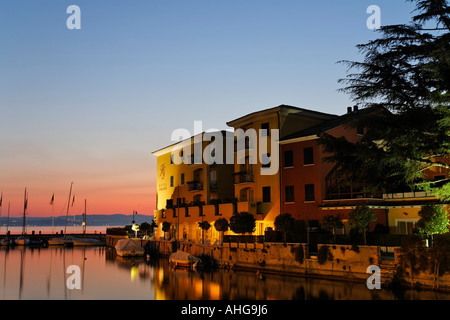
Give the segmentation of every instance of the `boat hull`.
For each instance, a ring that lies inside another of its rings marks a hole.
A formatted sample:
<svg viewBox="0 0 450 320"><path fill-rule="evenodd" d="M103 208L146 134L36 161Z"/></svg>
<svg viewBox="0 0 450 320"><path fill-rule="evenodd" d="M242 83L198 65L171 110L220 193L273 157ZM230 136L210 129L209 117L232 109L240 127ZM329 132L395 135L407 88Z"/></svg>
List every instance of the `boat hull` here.
<svg viewBox="0 0 450 320"><path fill-rule="evenodd" d="M73 241L72 240L62 239L49 239L48 241L48 245L51 246L71 246L73 245Z"/></svg>
<svg viewBox="0 0 450 320"><path fill-rule="evenodd" d="M126 251L116 250L117 254L122 257L133 257L144 256L145 252L143 251Z"/></svg>
<svg viewBox="0 0 450 320"><path fill-rule="evenodd" d="M87 239L85 240L74 240L73 243L74 246L99 246L104 244L99 240L93 239Z"/></svg>
<svg viewBox="0 0 450 320"><path fill-rule="evenodd" d="M117 242L117 243L115 247L117 255L121 256L122 257L129 257L144 256L145 252L145 249L130 239L122 239Z"/></svg>
<svg viewBox="0 0 450 320"><path fill-rule="evenodd" d="M25 246L30 244L30 240L28 239L18 239L14 242L19 246Z"/></svg>

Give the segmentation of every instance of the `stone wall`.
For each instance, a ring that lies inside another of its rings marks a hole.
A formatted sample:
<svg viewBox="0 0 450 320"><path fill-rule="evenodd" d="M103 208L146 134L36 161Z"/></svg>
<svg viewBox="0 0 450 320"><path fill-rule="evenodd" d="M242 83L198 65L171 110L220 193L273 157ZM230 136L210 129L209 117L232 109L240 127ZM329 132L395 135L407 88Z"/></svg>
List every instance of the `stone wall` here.
<svg viewBox="0 0 450 320"><path fill-rule="evenodd" d="M332 278L343 278L357 280L366 280L369 276L366 272L369 265L375 265L379 263L380 259L378 247L372 246L326 245L319 245L319 253L322 247L327 247L321 250L326 252L327 259L323 260L320 256L308 257L308 248L307 244L289 243L226 243L222 246L202 245L191 243L179 243L179 250L186 251L196 256L207 255L220 267L232 267L238 269L252 270L264 272L305 275L314 275ZM152 247L163 255L169 255L173 250L173 242L167 241L150 241Z"/></svg>

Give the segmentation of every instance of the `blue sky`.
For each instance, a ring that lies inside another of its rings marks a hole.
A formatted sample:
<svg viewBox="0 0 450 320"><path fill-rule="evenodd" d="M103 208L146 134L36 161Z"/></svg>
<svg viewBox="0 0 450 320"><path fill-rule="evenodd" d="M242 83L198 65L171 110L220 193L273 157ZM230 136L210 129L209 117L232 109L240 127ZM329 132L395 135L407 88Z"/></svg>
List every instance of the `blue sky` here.
<svg viewBox="0 0 450 320"><path fill-rule="evenodd" d="M92 200L94 213L130 213L135 209L150 215L154 210L156 163L150 152L170 144L170 133L177 128L193 129L194 120L202 120L204 129L213 128L226 129L225 122L257 110L283 104L340 114L352 103L347 95L336 91L340 86L336 80L345 76L346 67L335 63L342 59L357 60L363 59L354 46L374 38L377 34L366 27L367 7L374 4L380 7L382 25L408 22L413 5L404 1L326 0L322 1L260 0L159 0L108 1L100 0L37 0L33 1L16 0L0 2L0 189L11 201L16 213L20 211L23 188L28 186L36 200L29 210L36 216L50 214L46 199L54 192L63 199L71 181L75 180L76 192ZM70 30L66 28L67 7L73 4L81 8L81 30ZM107 200L122 197L123 202Z"/></svg>

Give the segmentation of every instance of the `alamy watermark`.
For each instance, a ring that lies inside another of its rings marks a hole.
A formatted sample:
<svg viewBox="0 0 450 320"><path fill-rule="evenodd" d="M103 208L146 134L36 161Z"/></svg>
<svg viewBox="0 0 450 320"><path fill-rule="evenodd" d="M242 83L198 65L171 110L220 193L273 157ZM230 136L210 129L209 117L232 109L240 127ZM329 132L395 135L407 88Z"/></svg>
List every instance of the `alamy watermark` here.
<svg viewBox="0 0 450 320"><path fill-rule="evenodd" d="M209 165L216 164L235 164L235 157L237 164L257 164L258 160L262 165L260 171L260 175L273 175L278 172L279 164L279 129L262 129L258 130L251 128L245 130L238 128L234 132L215 130L209 130L203 133L201 121L194 121L194 134L192 135L190 131L182 128L176 129L172 132L171 141L179 142L171 148L172 164L198 164L205 163ZM203 142L210 142L207 146L203 148ZM270 144L270 153L268 147Z"/></svg>
<svg viewBox="0 0 450 320"><path fill-rule="evenodd" d="M71 6L67 7L66 13L71 15L67 18L66 23L66 25L69 30L77 29L77 30L81 29L81 10L79 6L75 5L69 5Z"/></svg>
<svg viewBox="0 0 450 320"><path fill-rule="evenodd" d="M367 14L371 14L367 20L366 23L367 28L372 30L375 29L380 29L381 25L381 10L379 6L375 5L371 5L366 9Z"/></svg>
<svg viewBox="0 0 450 320"><path fill-rule="evenodd" d="M77 289L81 289L81 271L79 266L75 265L71 265L67 267L66 273L71 275L69 276L68 276L66 281L66 285L69 290Z"/></svg>
<svg viewBox="0 0 450 320"><path fill-rule="evenodd" d="M381 271L379 266L375 265L371 265L367 268L366 273L371 274L367 280L366 285L369 290L377 289L381 289Z"/></svg>

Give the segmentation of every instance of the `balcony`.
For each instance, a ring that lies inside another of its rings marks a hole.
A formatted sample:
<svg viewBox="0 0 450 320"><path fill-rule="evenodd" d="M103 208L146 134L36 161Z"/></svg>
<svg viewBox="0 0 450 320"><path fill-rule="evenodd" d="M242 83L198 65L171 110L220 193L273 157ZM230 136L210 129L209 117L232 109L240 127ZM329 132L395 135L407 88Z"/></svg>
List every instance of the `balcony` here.
<svg viewBox="0 0 450 320"><path fill-rule="evenodd" d="M254 179L253 172L249 171L242 171L240 172L234 173L234 184L247 183L253 183L254 181Z"/></svg>
<svg viewBox="0 0 450 320"><path fill-rule="evenodd" d="M420 191L417 191L413 192L409 192L389 193L383 194L383 199L395 200L396 199L409 199L413 198L417 199L424 198L434 198L436 197L434 193L430 192Z"/></svg>
<svg viewBox="0 0 450 320"><path fill-rule="evenodd" d="M188 190L191 191L202 191L203 189L203 183L200 181L194 181L196 180L187 182L188 186Z"/></svg>
<svg viewBox="0 0 450 320"><path fill-rule="evenodd" d="M237 205L237 211L240 212L248 212L254 215L258 213L257 209L258 209L257 203L253 202L246 201L244 202L238 202Z"/></svg>

